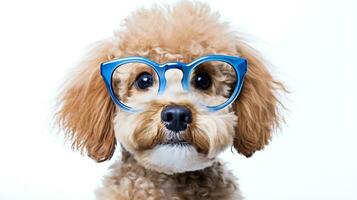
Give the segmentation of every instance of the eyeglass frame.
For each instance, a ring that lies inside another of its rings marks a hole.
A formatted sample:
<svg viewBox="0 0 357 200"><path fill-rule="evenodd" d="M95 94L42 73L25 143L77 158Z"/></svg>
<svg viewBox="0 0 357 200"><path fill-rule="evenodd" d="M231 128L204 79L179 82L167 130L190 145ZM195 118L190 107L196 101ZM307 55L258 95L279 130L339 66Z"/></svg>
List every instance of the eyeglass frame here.
<svg viewBox="0 0 357 200"><path fill-rule="evenodd" d="M203 105L207 110L212 112L220 110L226 107L235 101L240 93L243 85L245 75L247 71L248 64L246 59L240 57L216 54L212 54L197 58L188 64L181 62L170 62L159 64L147 58L138 56L134 56L121 58L105 62L101 64L100 68L100 72L111 98L119 107L125 111L135 113L140 111L140 109L135 109L125 104L118 99L114 93L114 89L112 85L112 77L116 69L119 67L129 63L140 63L145 64L152 68L156 73L158 77L159 86L157 96L162 95L166 88L166 81L165 74L167 70L174 69L178 69L182 71L183 75L181 82L182 87L185 92L190 92L190 77L195 68L201 64L207 62L217 61L225 63L231 65L235 72L235 74L238 80L236 82L235 88L231 96L223 103L215 106L211 106Z"/></svg>

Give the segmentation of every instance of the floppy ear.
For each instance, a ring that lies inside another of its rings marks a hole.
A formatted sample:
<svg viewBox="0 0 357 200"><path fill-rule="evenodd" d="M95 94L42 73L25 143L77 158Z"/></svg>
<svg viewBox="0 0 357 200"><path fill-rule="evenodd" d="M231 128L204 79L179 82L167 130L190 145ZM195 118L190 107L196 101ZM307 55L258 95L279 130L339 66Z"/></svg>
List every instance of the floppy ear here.
<svg viewBox="0 0 357 200"><path fill-rule="evenodd" d="M115 107L110 98L100 74L100 64L109 60L111 56L112 44L111 40L104 40L97 43L78 67L78 71L72 76L67 85L62 92L59 101L59 111L56 113L59 125L63 128L67 137L72 143L72 148L79 150L98 162L101 162L111 158L114 152L116 144L113 127L113 122Z"/></svg>
<svg viewBox="0 0 357 200"><path fill-rule="evenodd" d="M249 158L255 151L263 149L266 144L268 144L271 138L271 134L274 128L278 127L281 120L279 112L279 107L280 103L277 97L277 91L279 90L286 91L282 83L275 81L267 69L264 63L255 51L246 44L242 42L240 42L237 49L240 55L248 60L248 69L243 86L242 90L239 97L234 104L234 108L238 119L234 141L234 146L238 152Z"/></svg>

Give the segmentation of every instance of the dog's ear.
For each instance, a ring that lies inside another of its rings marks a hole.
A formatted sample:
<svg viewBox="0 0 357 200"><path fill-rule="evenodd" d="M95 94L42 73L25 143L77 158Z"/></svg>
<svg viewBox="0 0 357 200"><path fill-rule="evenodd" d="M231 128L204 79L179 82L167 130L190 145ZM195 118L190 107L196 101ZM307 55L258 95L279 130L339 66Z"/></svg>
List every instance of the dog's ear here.
<svg viewBox="0 0 357 200"><path fill-rule="evenodd" d="M67 137L72 143L72 148L79 150L98 162L101 162L111 158L114 152L116 144L113 127L113 122L115 107L108 94L104 83L100 74L100 63L110 60L111 56L112 43L111 40L103 40L94 45L87 56L79 65L77 70L68 82L61 94L59 100L59 111L56 113L59 125L64 129Z"/></svg>
<svg viewBox="0 0 357 200"><path fill-rule="evenodd" d="M238 152L249 158L255 151L263 149L264 146L269 143L272 131L278 126L281 120L279 112L280 103L277 97L278 90L286 91L282 83L274 80L263 61L253 49L243 42L239 42L237 49L240 56L248 60L248 68L244 83L239 97L233 104L238 120L234 142L234 146Z"/></svg>

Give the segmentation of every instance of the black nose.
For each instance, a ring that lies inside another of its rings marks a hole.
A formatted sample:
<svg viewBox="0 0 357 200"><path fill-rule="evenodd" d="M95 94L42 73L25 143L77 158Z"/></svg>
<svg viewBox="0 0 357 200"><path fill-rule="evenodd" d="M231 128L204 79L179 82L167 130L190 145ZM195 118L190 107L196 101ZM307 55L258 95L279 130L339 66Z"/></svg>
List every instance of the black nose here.
<svg viewBox="0 0 357 200"><path fill-rule="evenodd" d="M181 131L186 129L188 124L192 122L192 115L191 111L187 108L183 106L177 105L169 105L162 110L161 114L161 118L165 125L167 129L177 132Z"/></svg>

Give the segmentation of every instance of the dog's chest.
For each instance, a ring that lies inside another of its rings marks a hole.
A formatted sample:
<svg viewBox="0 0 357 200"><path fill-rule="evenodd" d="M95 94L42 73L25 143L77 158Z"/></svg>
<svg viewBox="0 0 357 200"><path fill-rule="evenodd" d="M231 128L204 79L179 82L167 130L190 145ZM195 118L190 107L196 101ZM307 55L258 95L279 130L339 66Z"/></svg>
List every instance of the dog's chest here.
<svg viewBox="0 0 357 200"><path fill-rule="evenodd" d="M118 163L113 169L112 175L106 178L104 185L97 193L97 199L116 200L132 199L137 200L145 199L158 200L170 199L175 200L204 200L213 200L217 199L221 200L230 199L241 199L240 194L233 175L225 170L223 166L219 163L214 163L214 165L205 169L198 171L172 175L168 175L147 170L136 163Z"/></svg>
<svg viewBox="0 0 357 200"><path fill-rule="evenodd" d="M220 199L239 199L235 197L239 194L239 191L234 180L231 175L229 178L226 173L222 171L221 166L217 166L215 163L215 166L205 169L201 171L187 173L171 176L164 184L158 183L154 184L159 188L162 188L165 195L166 199L177 199L194 200L213 199L211 200Z"/></svg>

